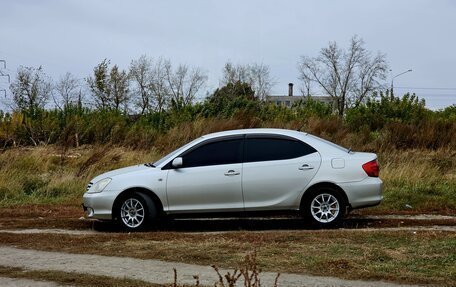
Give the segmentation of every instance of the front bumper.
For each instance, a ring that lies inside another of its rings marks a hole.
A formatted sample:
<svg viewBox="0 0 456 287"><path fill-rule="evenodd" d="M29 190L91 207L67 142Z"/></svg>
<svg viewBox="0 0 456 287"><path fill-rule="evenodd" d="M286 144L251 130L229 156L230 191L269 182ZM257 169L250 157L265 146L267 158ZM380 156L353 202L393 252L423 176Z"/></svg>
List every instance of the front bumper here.
<svg viewBox="0 0 456 287"><path fill-rule="evenodd" d="M112 219L112 209L114 201L116 197L116 193L108 192L104 191L99 193L85 193L83 197L83 203L82 205L84 210L87 217L92 218L99 219L108 220Z"/></svg>

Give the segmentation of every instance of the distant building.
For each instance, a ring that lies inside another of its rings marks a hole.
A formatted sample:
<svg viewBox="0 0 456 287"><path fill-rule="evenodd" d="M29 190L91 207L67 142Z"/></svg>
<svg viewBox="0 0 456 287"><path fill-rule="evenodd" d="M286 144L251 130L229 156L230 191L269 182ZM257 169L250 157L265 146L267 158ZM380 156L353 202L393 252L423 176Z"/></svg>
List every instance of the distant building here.
<svg viewBox="0 0 456 287"><path fill-rule="evenodd" d="M278 106L284 106L289 107L293 106L293 104L298 102L301 100L307 101L308 97L306 96L293 96L293 83L289 83L288 96L286 95L275 95L267 96L265 100ZM334 99L330 96L326 96L323 95L319 96L310 96L311 99L324 103L331 105L335 104L334 103Z"/></svg>

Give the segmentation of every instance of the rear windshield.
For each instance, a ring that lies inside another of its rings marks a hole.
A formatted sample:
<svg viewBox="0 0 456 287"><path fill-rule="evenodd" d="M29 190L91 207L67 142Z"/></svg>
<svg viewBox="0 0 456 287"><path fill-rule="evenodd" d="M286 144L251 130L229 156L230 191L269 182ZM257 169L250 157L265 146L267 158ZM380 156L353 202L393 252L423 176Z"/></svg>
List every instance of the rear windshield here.
<svg viewBox="0 0 456 287"><path fill-rule="evenodd" d="M326 143L331 146L339 149L343 151L348 153L349 151L350 150L346 148L329 141L319 137L309 134L307 134L307 136L315 138Z"/></svg>

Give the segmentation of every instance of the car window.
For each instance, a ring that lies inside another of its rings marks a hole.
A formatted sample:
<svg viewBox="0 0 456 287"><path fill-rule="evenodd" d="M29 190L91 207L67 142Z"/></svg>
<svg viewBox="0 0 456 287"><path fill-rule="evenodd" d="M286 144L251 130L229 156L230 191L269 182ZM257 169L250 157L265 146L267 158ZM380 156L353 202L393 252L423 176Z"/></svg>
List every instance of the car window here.
<svg viewBox="0 0 456 287"><path fill-rule="evenodd" d="M312 147L307 144L297 140L292 139L280 138L247 138L245 144L245 155L244 162L256 162L263 161L282 160L295 158L299 157L316 152L316 150Z"/></svg>
<svg viewBox="0 0 456 287"><path fill-rule="evenodd" d="M174 157L182 151L191 146L195 144L195 142L199 141L201 139L199 138L198 138L171 152L162 158L157 161L153 163L153 166L158 167L158 166Z"/></svg>
<svg viewBox="0 0 456 287"><path fill-rule="evenodd" d="M183 167L190 167L205 166L238 163L242 162L242 139L234 139L232 140L226 140L208 143L194 149L183 155Z"/></svg>

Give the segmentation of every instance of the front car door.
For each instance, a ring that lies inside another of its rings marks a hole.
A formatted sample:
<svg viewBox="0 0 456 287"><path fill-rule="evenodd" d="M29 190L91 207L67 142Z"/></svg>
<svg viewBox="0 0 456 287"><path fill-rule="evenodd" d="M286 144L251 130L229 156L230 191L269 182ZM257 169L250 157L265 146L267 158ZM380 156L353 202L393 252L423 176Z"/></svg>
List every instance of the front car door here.
<svg viewBox="0 0 456 287"><path fill-rule="evenodd" d="M259 134L248 134L245 139L244 154L243 177L242 185L243 189L245 210L249 211L291 209L297 209L296 203L299 196L314 176L320 167L321 159L320 155L314 148L303 142L297 139L281 135Z"/></svg>
<svg viewBox="0 0 456 287"><path fill-rule="evenodd" d="M243 141L243 135L239 136L231 136L207 140L188 150L179 155L183 160L183 166L175 169L169 165L167 180L167 192L169 207L168 213L205 212L214 212L243 211L243 200L241 187L242 169Z"/></svg>

